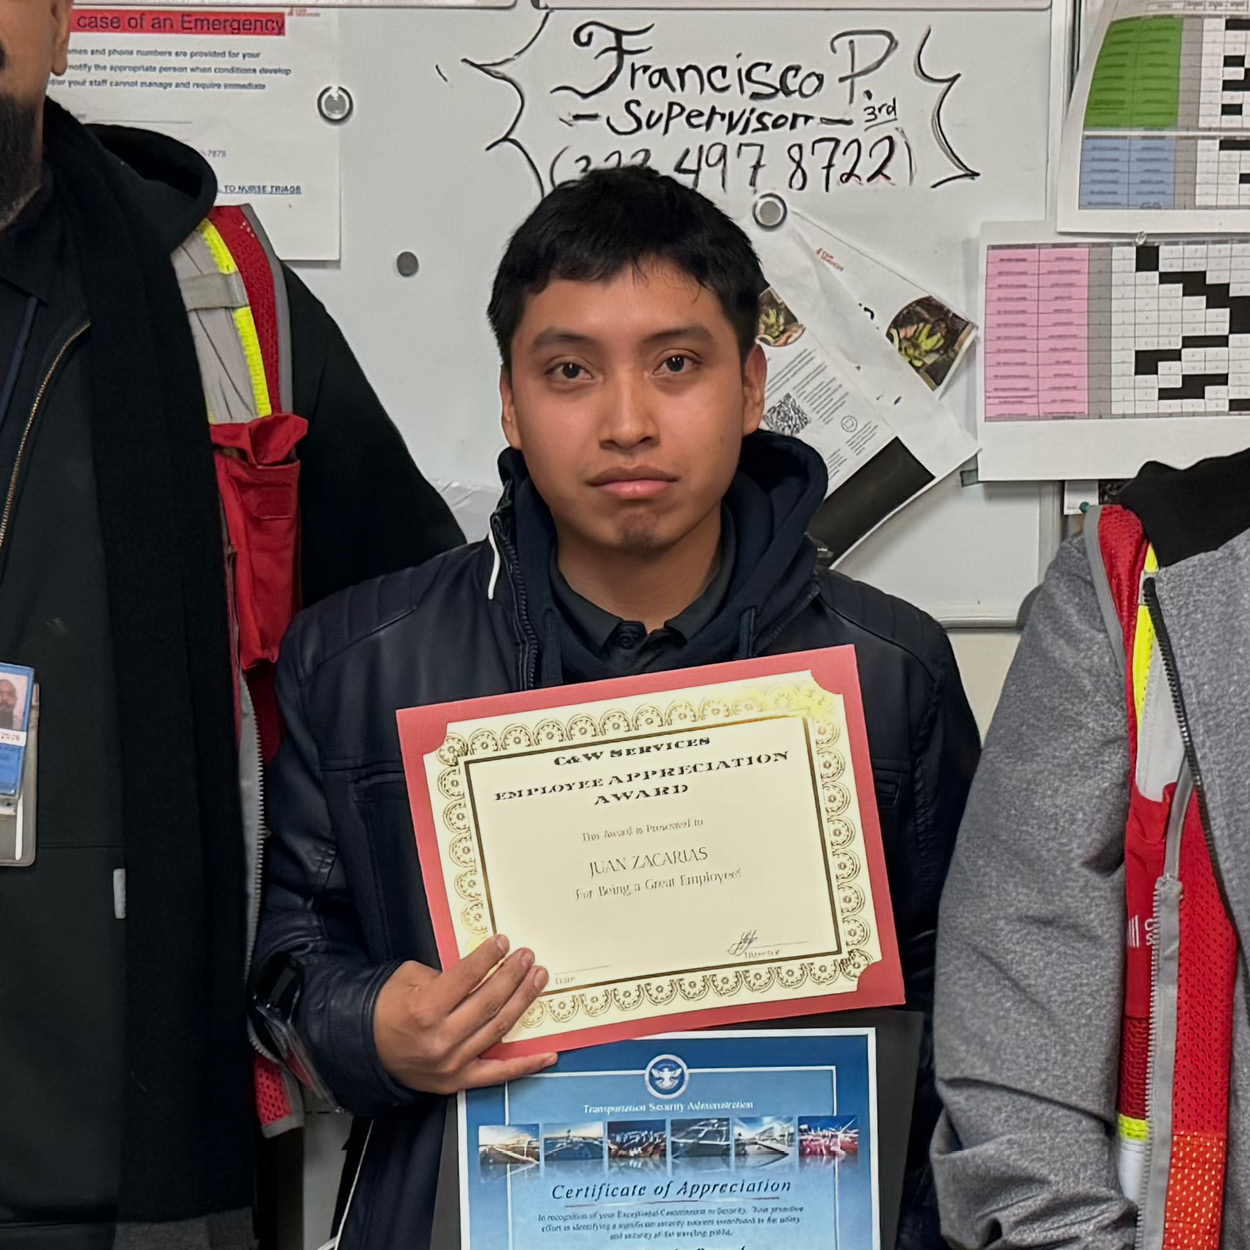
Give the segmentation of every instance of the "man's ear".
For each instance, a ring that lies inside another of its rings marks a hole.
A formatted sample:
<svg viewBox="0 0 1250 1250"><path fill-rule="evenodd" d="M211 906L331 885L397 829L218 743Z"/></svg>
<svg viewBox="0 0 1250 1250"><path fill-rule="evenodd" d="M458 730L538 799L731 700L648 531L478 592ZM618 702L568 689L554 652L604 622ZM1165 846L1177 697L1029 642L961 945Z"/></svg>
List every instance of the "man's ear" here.
<svg viewBox="0 0 1250 1250"><path fill-rule="evenodd" d="M522 450L521 436L517 419L514 396L509 369L501 366L499 385L501 401L501 421L506 440L511 448L518 451Z"/></svg>
<svg viewBox="0 0 1250 1250"><path fill-rule="evenodd" d="M767 361L762 348L757 342L752 348L744 362L743 375L744 404L743 411L743 436L754 433L759 427L763 418L767 375Z"/></svg>
<svg viewBox="0 0 1250 1250"><path fill-rule="evenodd" d="M54 37L51 70L52 74L59 77L66 73L68 66L68 45L70 36L73 0L51 0L51 16L54 26Z"/></svg>

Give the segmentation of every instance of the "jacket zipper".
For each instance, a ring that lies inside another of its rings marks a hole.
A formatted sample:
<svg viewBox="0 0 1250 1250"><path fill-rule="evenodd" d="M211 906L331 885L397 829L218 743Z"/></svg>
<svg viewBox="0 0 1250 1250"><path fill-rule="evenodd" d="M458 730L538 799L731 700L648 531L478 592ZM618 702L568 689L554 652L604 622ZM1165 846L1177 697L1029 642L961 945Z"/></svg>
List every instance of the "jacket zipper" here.
<svg viewBox="0 0 1250 1250"><path fill-rule="evenodd" d="M225 565L227 584L227 601L230 606L229 620L232 680L236 681L240 712L240 732L236 767L241 770L236 778L240 793L242 826L245 838L250 836L250 816L254 815L255 855L246 923L243 980L246 991L254 959L260 914L266 837L265 808L265 769L262 744L254 704L239 657L238 624L234 607L236 587L236 554L227 536L225 540ZM254 811L249 813L242 772L243 752L250 747L254 770ZM252 1047L260 1056L277 1065L282 1063L260 1040L249 1012L247 1018L247 1034Z"/></svg>
<svg viewBox="0 0 1250 1250"><path fill-rule="evenodd" d="M249 908L244 972L246 981L252 965L260 912L260 888L263 877L263 864L265 837L265 795L263 750L257 725L255 712L245 675L238 669L241 694L246 691L248 715L243 720L243 733L247 734L250 726L250 741L241 740L240 753L247 746L250 750L255 769L255 796L254 809L256 832L256 862L253 873L253 892L249 900ZM249 814L245 810L243 814L246 823Z"/></svg>
<svg viewBox="0 0 1250 1250"><path fill-rule="evenodd" d="M268 837L265 809L265 768L260 738L258 730L253 744L258 779L256 809L257 813L257 850L253 881L254 891L252 895L249 922L249 938L245 964L245 982L250 973L254 957L260 916L266 845Z"/></svg>
<svg viewBox="0 0 1250 1250"><path fill-rule="evenodd" d="M1175 656L1161 610L1155 580L1152 576L1146 580L1143 587L1143 596L1153 624L1181 737L1184 755L1189 767L1197 800L1200 822L1214 875L1226 912L1231 915L1226 888L1212 841L1205 787L1196 752L1180 686Z"/></svg>
<svg viewBox="0 0 1250 1250"><path fill-rule="evenodd" d="M1179 946L1179 911L1182 899L1180 856L1185 820L1194 789L1191 771L1187 761L1183 762L1166 828L1164 870L1153 891L1154 930L1151 947L1150 1022L1146 1084L1146 1121L1148 1128L1137 1195L1133 1195L1139 1209L1135 1235L1135 1250L1149 1250L1146 1232L1150 1229L1150 1246L1160 1244L1166 1207L1166 1187L1171 1158L1171 1114L1169 1105L1166 1132L1159 1132L1158 1115L1161 1097L1166 1100L1174 1083L1176 1034L1174 1025L1165 1030L1160 1012L1167 1010L1175 1021ZM1161 1161L1162 1193L1156 1193L1152 1202L1152 1171L1156 1162L1156 1148L1164 1137L1168 1142L1166 1158ZM1168 977L1166 1003L1162 991L1164 973ZM1177 950L1165 954L1172 944Z"/></svg>
<svg viewBox="0 0 1250 1250"><path fill-rule="evenodd" d="M1157 1146L1154 1119L1157 1107L1153 1088L1156 1082L1157 1041L1160 1037L1157 994L1165 937L1158 924L1161 903L1175 908L1177 919L1176 941L1179 952L1179 912L1181 889L1179 878L1179 850L1188 803L1180 804L1188 781L1197 802L1199 820L1215 880L1226 910L1229 902L1212 841L1205 788L1180 683L1175 654L1160 605L1155 577L1148 577L1143 583L1142 596L1153 626L1181 739L1186 769L1182 771L1169 820L1164 873L1155 887L1156 933L1152 952L1151 1027L1147 1082L1147 1123L1149 1127L1139 1216L1158 1221L1150 1242L1161 1240L1165 1210L1154 1211L1150 1204L1151 1173ZM1154 1250L1146 1244L1146 1219L1138 1217L1136 1250ZM1167 1038L1172 1049L1167 1083L1169 1092L1174 1078L1175 1027ZM1162 1201L1166 1202L1166 1175L1163 1181ZM1169 1114L1169 1160L1170 1164L1170 1118Z"/></svg>
<svg viewBox="0 0 1250 1250"><path fill-rule="evenodd" d="M2 514L0 514L0 550L2 550L11 525L21 467L33 428L46 394L53 379L70 349L89 328L90 322L81 325L61 347L43 379L37 392L19 443Z"/></svg>
<svg viewBox="0 0 1250 1250"><path fill-rule="evenodd" d="M516 614L522 635L522 643L520 660L522 689L529 690L535 687L539 646L537 635L529 618L527 601L523 583L513 575L518 563L516 550L498 520L498 511L491 519L491 524L513 591L516 602Z"/></svg>
<svg viewBox="0 0 1250 1250"><path fill-rule="evenodd" d="M252 756L255 768L255 862L253 868L252 888L248 902L248 910L243 984L247 987L254 958L260 913L266 840L265 805L265 785L263 751L252 703L245 677L240 670L238 678L242 694L246 690L250 716ZM249 1012L247 1023L248 1036L252 1046L262 1057L276 1064L281 1061L260 1042ZM242 812L246 834L248 815L245 807ZM240 753L245 748L241 742Z"/></svg>

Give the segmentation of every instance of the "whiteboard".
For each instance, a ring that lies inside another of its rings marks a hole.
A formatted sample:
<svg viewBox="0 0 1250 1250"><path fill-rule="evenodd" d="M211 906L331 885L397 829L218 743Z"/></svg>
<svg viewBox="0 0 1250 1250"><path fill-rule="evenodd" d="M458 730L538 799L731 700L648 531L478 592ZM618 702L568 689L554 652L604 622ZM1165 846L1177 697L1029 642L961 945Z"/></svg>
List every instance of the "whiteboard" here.
<svg viewBox="0 0 1250 1250"><path fill-rule="evenodd" d="M1047 11L908 11L612 12L459 9L356 9L340 12L341 79L356 105L343 129L342 258L338 265L301 266L303 277L333 312L425 474L464 502L465 527L476 531L498 484L494 464L499 448L498 357L484 317L490 282L508 236L551 184L588 164L638 157L684 177L741 215L766 188L964 307L975 307L976 241L982 220L1035 220L1046 213L1048 168L1060 118L1071 13L1061 4ZM974 624L1010 620L1039 577L1039 552L1048 547L1053 524L1045 489L1034 485L961 486L956 476L904 510L844 561L845 570L913 601L946 622ZM946 395L973 430L973 358ZM402 252L417 257L416 275L402 277L396 263ZM888 152L892 158L882 178L867 179Z"/></svg>

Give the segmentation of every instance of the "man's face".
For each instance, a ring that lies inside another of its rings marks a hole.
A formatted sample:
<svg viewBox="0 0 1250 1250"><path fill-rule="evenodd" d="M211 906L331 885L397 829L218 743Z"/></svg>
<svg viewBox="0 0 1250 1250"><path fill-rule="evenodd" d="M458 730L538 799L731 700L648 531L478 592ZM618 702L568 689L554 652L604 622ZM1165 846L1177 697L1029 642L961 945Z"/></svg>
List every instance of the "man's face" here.
<svg viewBox="0 0 1250 1250"><path fill-rule="evenodd" d="M552 513L562 542L613 552L663 551L677 545L718 507L736 471L742 437L759 427L766 369L761 349L753 348L744 368L735 332L716 295L670 264L655 264L640 270L630 267L603 282L555 280L529 300L513 340L511 373L501 377L504 431L511 446L522 452L536 486Z"/></svg>
<svg viewBox="0 0 1250 1250"><path fill-rule="evenodd" d="M30 189L37 172L41 138L42 104L49 75L65 73L72 0L0 0L0 220Z"/></svg>
<svg viewBox="0 0 1250 1250"><path fill-rule="evenodd" d="M11 710L16 708L17 700L17 692L14 684L6 680L0 682L0 708L9 709Z"/></svg>

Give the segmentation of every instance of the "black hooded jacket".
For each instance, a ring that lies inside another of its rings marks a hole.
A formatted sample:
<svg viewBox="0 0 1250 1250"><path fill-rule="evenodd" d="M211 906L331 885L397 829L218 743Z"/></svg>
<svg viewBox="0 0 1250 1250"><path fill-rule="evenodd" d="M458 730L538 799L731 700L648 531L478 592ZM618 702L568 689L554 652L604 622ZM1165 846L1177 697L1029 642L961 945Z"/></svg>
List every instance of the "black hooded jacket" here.
<svg viewBox="0 0 1250 1250"><path fill-rule="evenodd" d="M421 566L357 587L300 616L288 636L279 668L279 691L290 734L271 776L268 880L256 963L265 985L293 961L300 988L284 997L287 1016L321 1080L342 1106L374 1121L340 1243L343 1250L400 1246L423 1250L430 1245L446 1100L402 1088L381 1068L371 1024L379 990L398 965L407 958L438 967L401 764L395 709L559 684L570 670L593 678L593 658L561 620L549 581L554 526L518 454L504 453L504 491L489 541L462 547ZM674 668L844 644L856 646L877 796L909 1005L929 1012L938 901L980 744L948 641L935 622L911 606L833 572L819 570L805 527L825 494L825 469L817 454L796 440L762 432L745 439L738 474L726 499L735 527L738 558L720 612L666 660ZM898 1244L917 1250L939 1245L925 1160L937 1111L927 1056L909 1149L913 1161Z"/></svg>
<svg viewBox="0 0 1250 1250"><path fill-rule="evenodd" d="M200 385L171 267L109 284L112 306L91 305L85 292L134 239L146 240L157 265L202 221L216 196L213 174L198 154L166 137L113 127L90 134L50 104L46 137L52 189L19 246L43 230L57 230L55 291L2 432L0 494L11 502L0 546L0 661L34 667L41 693L36 856L33 867L0 869L0 1248L94 1250L112 1247L115 1220L174 1221L249 1205L253 1194L251 1056L245 1035L245 887L228 654L195 648L189 631L163 614L169 596L193 606L178 559L129 572L112 557L161 538L180 523L144 466L154 449L137 432L152 413L109 412L98 387L110 337L128 336L139 315L128 293L160 278L175 310L163 329L177 352L138 360L171 394L175 356L193 363L176 381L195 400ZM305 601L426 558L462 539L447 508L418 472L330 316L289 271L295 408L310 424L300 449ZM210 828L240 868L224 889L201 892L202 909L183 908L182 880L120 902L116 873L137 874L136 847L144 838L193 839L187 853L208 862ZM169 469L207 501L208 566L215 575L198 589L222 639L227 637L220 522L203 401L161 415L197 453ZM90 204L97 195L128 205L127 239L93 240L70 205ZM158 973L135 984L133 935L145 912L165 912L175 942L145 954ZM159 675L170 665L195 672L215 693L212 714L198 697L188 717ZM209 992L205 934L210 913L227 918L220 1012ZM135 799L170 780L182 796L168 823L140 829ZM135 1028L131 994L150 995L152 1027ZM135 429L134 437L105 438L105 416ZM124 743L156 738L137 763ZM144 1076L152 1056L167 1087ZM142 639L140 662L129 663L135 637ZM139 1132L139 1122L165 1124L160 1132Z"/></svg>

